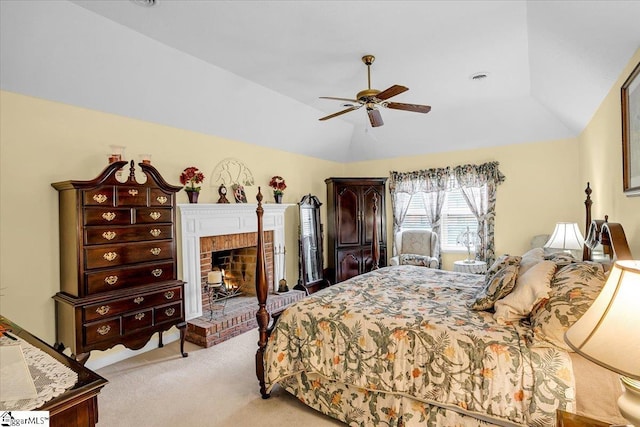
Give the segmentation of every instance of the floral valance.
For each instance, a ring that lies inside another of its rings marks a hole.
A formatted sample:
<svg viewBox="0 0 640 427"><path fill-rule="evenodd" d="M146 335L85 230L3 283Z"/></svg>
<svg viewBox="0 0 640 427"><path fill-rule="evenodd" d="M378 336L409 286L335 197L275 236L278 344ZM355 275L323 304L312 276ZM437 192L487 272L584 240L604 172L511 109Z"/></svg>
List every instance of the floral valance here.
<svg viewBox="0 0 640 427"><path fill-rule="evenodd" d="M463 187L478 187L492 183L497 185L505 181L505 177L498 169L499 162L490 162L479 165L468 164L454 167L453 172L458 184Z"/></svg>
<svg viewBox="0 0 640 427"><path fill-rule="evenodd" d="M425 169L411 172L402 172L390 171L390 177L389 186L391 193L405 193L414 194L418 192L430 193L428 192L445 191L459 186L468 187L476 187L491 183L497 185L505 181L505 176L498 170L499 162L489 162L479 165L468 164L450 167Z"/></svg>

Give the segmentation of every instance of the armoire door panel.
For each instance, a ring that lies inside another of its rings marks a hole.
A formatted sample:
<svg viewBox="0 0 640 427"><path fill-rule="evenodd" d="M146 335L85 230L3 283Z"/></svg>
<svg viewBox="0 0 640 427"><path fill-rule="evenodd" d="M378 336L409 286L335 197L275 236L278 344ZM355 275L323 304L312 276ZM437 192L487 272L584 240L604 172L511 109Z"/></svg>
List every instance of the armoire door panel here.
<svg viewBox="0 0 640 427"><path fill-rule="evenodd" d="M358 194L353 188L347 187L338 189L337 202L337 237L336 242L339 246L348 245L359 245L359 211Z"/></svg>
<svg viewBox="0 0 640 427"><path fill-rule="evenodd" d="M363 217L363 234L362 243L367 244L371 244L372 240L374 223L373 209L374 205L374 198L377 198L377 212L375 220L375 223L378 228L378 236L383 236L383 231L381 227L382 206L384 209L384 197L377 187L368 186L363 188L362 194L363 204L362 202L364 216Z"/></svg>
<svg viewBox="0 0 640 427"><path fill-rule="evenodd" d="M348 250L338 251L337 257L336 282L341 282L349 278L360 274L360 265L361 251L359 250L354 251Z"/></svg>

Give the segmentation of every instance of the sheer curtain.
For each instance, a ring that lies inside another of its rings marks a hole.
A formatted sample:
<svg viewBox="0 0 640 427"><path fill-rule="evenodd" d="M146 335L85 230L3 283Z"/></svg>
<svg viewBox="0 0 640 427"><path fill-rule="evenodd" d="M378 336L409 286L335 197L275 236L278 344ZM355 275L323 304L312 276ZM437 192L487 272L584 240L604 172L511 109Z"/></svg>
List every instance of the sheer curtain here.
<svg viewBox="0 0 640 427"><path fill-rule="evenodd" d="M412 196L414 193L414 181L409 173L390 172L389 187L393 213L393 256L397 255L398 248L396 248L395 236L400 229L401 225L404 220L409 207Z"/></svg>
<svg viewBox="0 0 640 427"><path fill-rule="evenodd" d="M491 162L478 165L469 165L457 166L453 170L456 181L460 188L464 198L478 222L478 232L481 246L476 250L476 258L486 261L489 266L495 261L494 231L497 185L505 181L505 177L498 169L499 162Z"/></svg>

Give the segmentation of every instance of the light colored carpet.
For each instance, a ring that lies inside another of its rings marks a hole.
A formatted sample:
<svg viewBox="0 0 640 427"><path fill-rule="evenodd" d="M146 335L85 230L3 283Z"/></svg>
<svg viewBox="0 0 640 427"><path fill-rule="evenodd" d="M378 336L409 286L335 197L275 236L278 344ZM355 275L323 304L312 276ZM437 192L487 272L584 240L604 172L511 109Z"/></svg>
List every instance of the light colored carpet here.
<svg viewBox="0 0 640 427"><path fill-rule="evenodd" d="M201 427L276 426L280 427L317 426L335 427L344 425L309 408L280 388L275 388L269 399L261 399L255 371L255 353L257 348L258 334L256 329L207 349L188 343L184 346L190 357L182 358L179 354L179 342L172 342L161 349L157 349L97 370L99 374L109 380L99 396L99 427L169 427L180 426Z"/></svg>

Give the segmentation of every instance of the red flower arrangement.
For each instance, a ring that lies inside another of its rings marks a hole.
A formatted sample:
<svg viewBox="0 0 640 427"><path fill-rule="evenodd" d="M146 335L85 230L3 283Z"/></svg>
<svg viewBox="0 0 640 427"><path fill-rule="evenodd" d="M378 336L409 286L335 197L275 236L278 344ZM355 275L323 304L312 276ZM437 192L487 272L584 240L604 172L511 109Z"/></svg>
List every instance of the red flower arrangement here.
<svg viewBox="0 0 640 427"><path fill-rule="evenodd" d="M283 194L283 192L287 187L284 179L280 176L273 176L270 181L269 185L273 190L273 192L274 196Z"/></svg>
<svg viewBox="0 0 640 427"><path fill-rule="evenodd" d="M185 191L198 192L200 191L201 187L196 187L195 184L202 183L204 179L204 175L197 168L192 166L185 169L180 176L180 183L185 186ZM186 187L188 183L191 186Z"/></svg>

